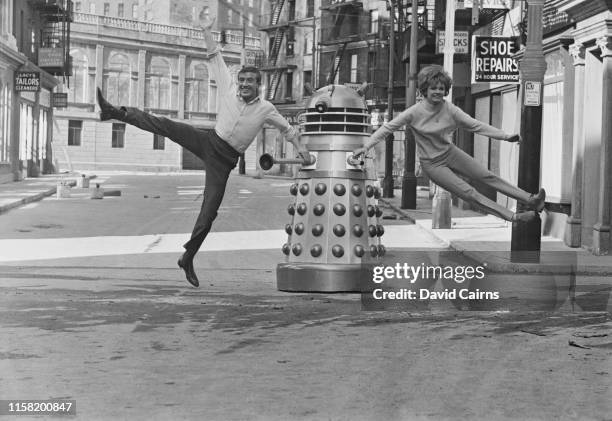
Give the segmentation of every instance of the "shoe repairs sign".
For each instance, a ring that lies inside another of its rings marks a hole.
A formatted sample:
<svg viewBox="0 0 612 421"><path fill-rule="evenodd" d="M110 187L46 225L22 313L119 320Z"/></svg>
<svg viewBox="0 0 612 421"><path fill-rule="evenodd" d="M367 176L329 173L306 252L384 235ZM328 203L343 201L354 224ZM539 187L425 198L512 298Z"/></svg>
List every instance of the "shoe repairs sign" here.
<svg viewBox="0 0 612 421"><path fill-rule="evenodd" d="M40 72L15 72L15 76L14 85L16 92L22 92L27 91L36 92L40 91Z"/></svg>
<svg viewBox="0 0 612 421"><path fill-rule="evenodd" d="M472 61L472 83L485 82L492 82L510 84L519 84L519 67L515 55L519 48L519 42L517 37L481 36L473 36L472 44L473 48Z"/></svg>

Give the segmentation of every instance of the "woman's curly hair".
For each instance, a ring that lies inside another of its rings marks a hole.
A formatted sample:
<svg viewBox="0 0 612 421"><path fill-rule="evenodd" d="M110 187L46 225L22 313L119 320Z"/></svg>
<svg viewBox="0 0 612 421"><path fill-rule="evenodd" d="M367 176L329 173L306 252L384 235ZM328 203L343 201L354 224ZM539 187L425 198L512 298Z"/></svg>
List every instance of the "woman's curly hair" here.
<svg viewBox="0 0 612 421"><path fill-rule="evenodd" d="M430 65L421 69L417 77L418 88L423 96L427 96L427 89L431 86L435 86L440 82L445 88L445 95L448 94L452 85L452 80L449 74L439 65Z"/></svg>

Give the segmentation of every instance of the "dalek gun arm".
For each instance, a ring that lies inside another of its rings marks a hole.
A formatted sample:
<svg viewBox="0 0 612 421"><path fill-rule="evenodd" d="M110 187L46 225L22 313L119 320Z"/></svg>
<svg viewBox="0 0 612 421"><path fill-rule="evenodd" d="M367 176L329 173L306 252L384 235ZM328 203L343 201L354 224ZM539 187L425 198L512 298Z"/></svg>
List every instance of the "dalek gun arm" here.
<svg viewBox="0 0 612 421"><path fill-rule="evenodd" d="M316 163L316 156L312 154L308 154L307 158L298 157L294 158L284 158L278 159L267 153L260 156L259 162L262 169L267 171L275 164L300 164L304 166L313 165Z"/></svg>

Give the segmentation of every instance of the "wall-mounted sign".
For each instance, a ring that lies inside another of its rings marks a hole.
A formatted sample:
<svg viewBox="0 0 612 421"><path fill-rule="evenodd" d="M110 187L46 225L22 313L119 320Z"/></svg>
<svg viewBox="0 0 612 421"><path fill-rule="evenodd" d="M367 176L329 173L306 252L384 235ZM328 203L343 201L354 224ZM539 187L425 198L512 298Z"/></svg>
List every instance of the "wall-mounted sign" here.
<svg viewBox="0 0 612 421"><path fill-rule="evenodd" d="M66 108L67 106L67 93L52 93L52 106L55 108Z"/></svg>
<svg viewBox="0 0 612 421"><path fill-rule="evenodd" d="M20 92L28 92L26 91L34 92L38 92L40 89L40 72L27 72L19 71L15 73L15 78L14 83L15 87L15 91Z"/></svg>
<svg viewBox="0 0 612 421"><path fill-rule="evenodd" d="M519 47L519 42L517 37L475 36L473 36L472 43L472 83L485 82L492 82L514 84L519 84L519 71L518 62L514 57Z"/></svg>
<svg viewBox="0 0 612 421"><path fill-rule="evenodd" d="M38 55L38 66L42 68L49 68L64 67L64 54L63 49L59 48L39 48Z"/></svg>
<svg viewBox="0 0 612 421"><path fill-rule="evenodd" d="M479 0L479 9L503 9L510 10L511 1L507 0ZM473 8L473 0L457 0L457 9L468 8Z"/></svg>
<svg viewBox="0 0 612 421"><path fill-rule="evenodd" d="M541 82L529 81L525 81L524 98L524 106L541 106Z"/></svg>
<svg viewBox="0 0 612 421"><path fill-rule="evenodd" d="M454 44L454 54L469 54L469 31L455 31ZM436 54L444 54L445 40L446 39L444 30L436 30Z"/></svg>

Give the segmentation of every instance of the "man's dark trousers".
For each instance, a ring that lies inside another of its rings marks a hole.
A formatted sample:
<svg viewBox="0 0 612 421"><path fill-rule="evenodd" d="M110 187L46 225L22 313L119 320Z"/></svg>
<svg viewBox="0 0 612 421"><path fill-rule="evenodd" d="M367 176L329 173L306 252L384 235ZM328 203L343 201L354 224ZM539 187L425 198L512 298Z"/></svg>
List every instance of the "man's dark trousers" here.
<svg viewBox="0 0 612 421"><path fill-rule="evenodd" d="M191 152L202 160L206 171L205 184L201 209L192 232L191 239L183 245L187 252L193 257L199 249L210 230L224 195L228 178L231 171L236 165L240 154L217 135L213 129L199 129L187 124L179 123L163 117L157 117L134 108L123 108L127 112L123 121L149 132L163 136L168 138Z"/></svg>

